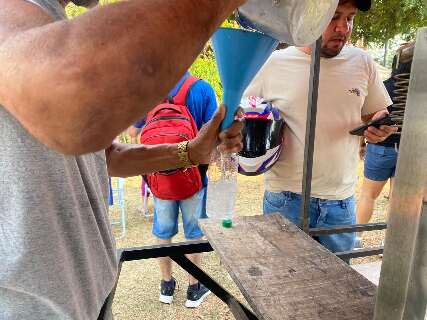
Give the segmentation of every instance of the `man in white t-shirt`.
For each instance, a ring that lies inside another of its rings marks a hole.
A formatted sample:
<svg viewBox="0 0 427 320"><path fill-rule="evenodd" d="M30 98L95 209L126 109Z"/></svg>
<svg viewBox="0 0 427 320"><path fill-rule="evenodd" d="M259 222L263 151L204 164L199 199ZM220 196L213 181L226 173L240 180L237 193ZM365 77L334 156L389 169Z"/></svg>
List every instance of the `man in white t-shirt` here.
<svg viewBox="0 0 427 320"><path fill-rule="evenodd" d="M352 31L354 17L358 10L369 10L372 1L340 0L339 5L331 22L323 34L321 54L320 80L312 184L312 196L310 206L310 227L326 227L351 224L355 224L355 201L354 196L357 177L356 173L359 139L347 133L365 121L383 114L392 103L385 89L372 59L362 50L346 45ZM275 165L265 176L266 189L264 197L264 214L279 212L295 223L300 223L300 214L307 103L308 99L311 48L307 47L299 48L291 47L275 52L257 75L246 91L245 96L254 95L259 96L279 107L287 125L284 135L284 147L281 157ZM352 232L344 234L322 235L317 238L324 246L334 252L352 250L355 236ZM379 130L371 126L365 133L366 139L373 144L382 141L396 129L383 125Z"/></svg>

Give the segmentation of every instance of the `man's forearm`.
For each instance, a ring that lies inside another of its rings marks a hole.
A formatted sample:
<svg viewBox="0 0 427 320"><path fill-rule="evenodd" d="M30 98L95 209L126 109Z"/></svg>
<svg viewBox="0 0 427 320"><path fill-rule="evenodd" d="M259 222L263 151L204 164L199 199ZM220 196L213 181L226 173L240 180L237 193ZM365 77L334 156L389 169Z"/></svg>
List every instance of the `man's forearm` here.
<svg viewBox="0 0 427 320"><path fill-rule="evenodd" d="M0 83L0 101L29 131L43 142L54 148L67 153L82 153L105 148L114 137L158 103L176 83L199 53L212 33L235 7L245 2L244 0L133 0L94 9L72 21L55 23L17 34L0 43Z"/></svg>
<svg viewBox="0 0 427 320"><path fill-rule="evenodd" d="M180 167L181 163L178 156L178 150L176 144L166 144L150 146L151 145L134 145L114 143L106 152L108 170L110 176L127 177L135 176Z"/></svg>

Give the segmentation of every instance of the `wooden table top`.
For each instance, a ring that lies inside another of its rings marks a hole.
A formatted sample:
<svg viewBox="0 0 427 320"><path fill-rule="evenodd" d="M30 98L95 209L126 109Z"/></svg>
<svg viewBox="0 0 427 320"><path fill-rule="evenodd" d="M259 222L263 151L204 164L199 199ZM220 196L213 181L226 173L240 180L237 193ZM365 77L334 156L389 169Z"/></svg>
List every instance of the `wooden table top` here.
<svg viewBox="0 0 427 320"><path fill-rule="evenodd" d="M223 228L218 220L206 219L199 222L207 238L219 256L222 262L259 319L284 320L346 319L369 320L373 318L376 288L373 284L294 225L278 214L233 218L233 227L229 229Z"/></svg>

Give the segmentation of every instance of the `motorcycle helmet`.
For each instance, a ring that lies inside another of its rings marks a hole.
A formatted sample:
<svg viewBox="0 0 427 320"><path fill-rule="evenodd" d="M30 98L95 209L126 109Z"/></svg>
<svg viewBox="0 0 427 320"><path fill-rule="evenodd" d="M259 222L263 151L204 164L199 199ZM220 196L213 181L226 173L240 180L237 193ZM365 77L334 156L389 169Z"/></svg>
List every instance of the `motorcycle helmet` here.
<svg viewBox="0 0 427 320"><path fill-rule="evenodd" d="M238 153L239 163L238 169L241 174L248 176L254 176L262 174L271 168L279 158L282 151L284 122L278 109L270 103L259 97L254 96L250 96L241 100L241 106L244 111L245 124L242 131L243 139L243 149Z"/></svg>

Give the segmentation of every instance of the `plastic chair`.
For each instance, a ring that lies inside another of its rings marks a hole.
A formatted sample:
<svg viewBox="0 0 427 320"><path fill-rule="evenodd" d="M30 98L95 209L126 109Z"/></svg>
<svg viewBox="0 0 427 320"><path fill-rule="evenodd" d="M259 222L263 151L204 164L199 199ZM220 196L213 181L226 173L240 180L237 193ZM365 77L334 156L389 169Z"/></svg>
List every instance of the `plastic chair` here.
<svg viewBox="0 0 427 320"><path fill-rule="evenodd" d="M110 208L116 206L119 210L119 219L111 219L111 225L116 225L121 226L121 232L120 236L114 238L118 240L124 237L126 232L126 225L125 202L124 198L125 192L124 193L125 179L123 178L113 178L117 181L114 183L112 178L109 178L110 185L109 202Z"/></svg>

